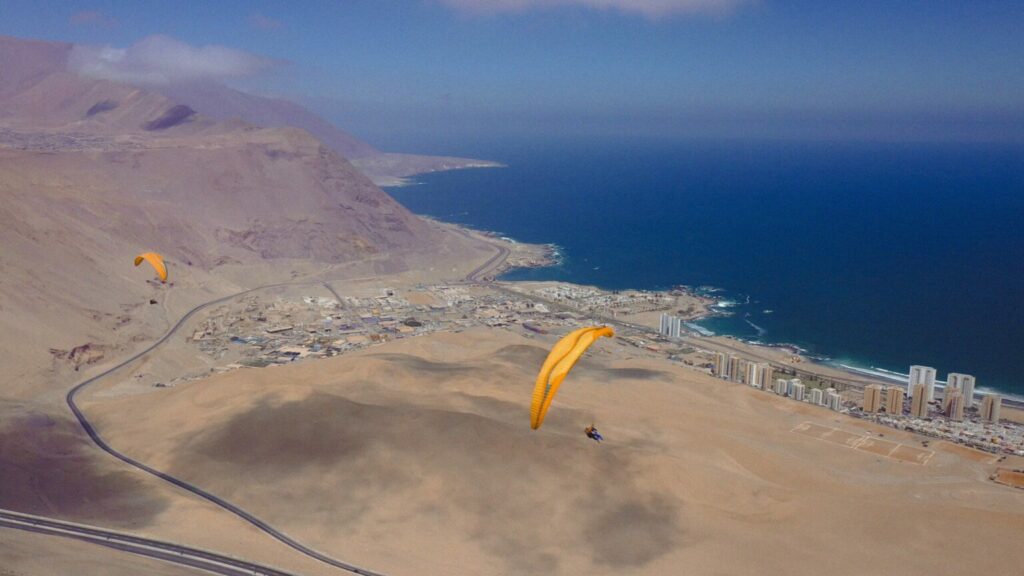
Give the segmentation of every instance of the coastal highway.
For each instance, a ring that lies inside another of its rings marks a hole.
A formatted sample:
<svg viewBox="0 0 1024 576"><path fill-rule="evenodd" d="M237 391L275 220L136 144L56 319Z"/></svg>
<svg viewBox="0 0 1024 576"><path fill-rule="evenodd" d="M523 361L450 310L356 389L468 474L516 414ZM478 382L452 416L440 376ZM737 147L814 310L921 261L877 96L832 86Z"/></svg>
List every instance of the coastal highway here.
<svg viewBox="0 0 1024 576"><path fill-rule="evenodd" d="M483 264L472 271L466 276L466 280L470 282L484 282L486 275L501 268L510 253L509 249L503 246L492 244L498 251L493 257Z"/></svg>
<svg viewBox="0 0 1024 576"><path fill-rule="evenodd" d="M154 351L174 335L189 319L202 310L254 292L278 287L320 284L341 302L341 297L328 282L297 281L260 286L209 301L194 307L186 313L161 337L149 346L114 366L74 386L66 395L66 403L92 442L105 452L127 464L192 493L230 512L298 552L334 567L363 576L384 576L379 573L329 556L300 543L244 509L199 487L164 472L155 469L116 450L105 441L77 404L76 398L82 391ZM482 282L486 274L501 267L510 253L509 248L489 242L496 252L492 257L466 275L465 282ZM37 517L38 522L58 522Z"/></svg>
<svg viewBox="0 0 1024 576"><path fill-rule="evenodd" d="M289 572L203 550L80 524L62 521L0 509L0 529L14 529L47 535L63 537L155 559L212 573L228 576L258 575L273 576L295 576Z"/></svg>
<svg viewBox="0 0 1024 576"><path fill-rule="evenodd" d="M250 293L276 287L325 284L313 281L297 281L260 286L212 300L194 307L185 314L160 338L149 346L116 365L74 386L66 395L66 402L87 435L100 449L127 464L192 493L230 512L265 533L300 553L331 566L356 574L367 576L384 576L379 573L332 557L306 546L240 507L181 479L155 469L116 450L105 441L76 403L76 396L88 387L98 382L155 350L177 332L190 318L203 309L231 300Z"/></svg>
<svg viewBox="0 0 1024 576"><path fill-rule="evenodd" d="M484 239L473 236L461 228L455 226L452 231L472 241L483 242L489 245L497 251L491 258L467 274L464 279L464 282L474 283L479 282L487 282L486 277L501 268L504 264L511 252L507 247Z"/></svg>

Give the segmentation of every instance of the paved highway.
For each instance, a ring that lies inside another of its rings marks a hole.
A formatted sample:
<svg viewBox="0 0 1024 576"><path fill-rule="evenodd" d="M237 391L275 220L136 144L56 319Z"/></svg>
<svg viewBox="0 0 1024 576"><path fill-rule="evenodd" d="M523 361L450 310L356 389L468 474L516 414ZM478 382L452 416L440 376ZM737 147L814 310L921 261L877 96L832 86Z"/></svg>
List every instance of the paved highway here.
<svg viewBox="0 0 1024 576"><path fill-rule="evenodd" d="M227 576L259 575L270 576L295 576L289 572L203 550L80 524L55 520L38 516L4 510L0 510L0 527L73 539L155 559Z"/></svg>
<svg viewBox="0 0 1024 576"><path fill-rule="evenodd" d="M83 390L127 366L158 348L177 332L195 314L209 307L220 304L250 293L277 287L318 284L318 282L301 281L272 284L249 289L195 306L179 319L162 337L149 346L116 365L74 386L66 395L66 402L87 435L100 449L127 464L192 493L230 512L295 550L324 563L349 572L365 576L384 576L379 573L326 555L299 542L238 506L192 484L147 465L116 450L105 441L77 404L76 398ZM495 255L466 275L466 281L476 282L482 281L485 274L500 267L511 251L503 246L491 244L497 250ZM341 302L341 297L328 282L319 282L324 287ZM42 531L38 524L33 526L32 531ZM39 518L38 522L58 522ZM120 540L118 545L111 547L128 546ZM12 520L6 520L5 526L9 526Z"/></svg>
<svg viewBox="0 0 1024 576"><path fill-rule="evenodd" d="M257 287L210 301L192 308L159 339L148 347L109 369L78 384L67 393L66 402L87 435L102 450L125 463L192 493L234 514L270 536L301 553L331 566L356 574L367 576L384 576L379 573L332 557L306 546L238 506L183 480L153 468L118 451L109 445L100 435L76 403L76 396L88 387L148 354L164 343L198 312L204 309L250 293L275 287L320 284L312 281L281 283Z"/></svg>
<svg viewBox="0 0 1024 576"><path fill-rule="evenodd" d="M469 273L466 277L466 281L477 282L485 281L485 274L489 273L500 268L504 263L510 253L509 249L503 246L497 245L493 245L498 251L493 257L486 262Z"/></svg>
<svg viewBox="0 0 1024 576"><path fill-rule="evenodd" d="M187 312L157 341L120 363L74 386L66 395L66 402L87 435L100 449L127 464L192 493L234 514L280 542L305 555L332 566L352 573L367 576L384 576L379 573L329 556L299 542L238 506L192 484L142 463L116 450L105 441L76 403L76 398L83 390L127 366L158 348L172 336L193 316L204 309L255 292L276 287L320 284L340 300L340 295L326 282L302 281L281 283L262 286L243 291L198 305ZM16 513L0 512L0 525L47 533L73 537L136 553L144 553L131 548L130 539L135 538L135 545L145 548L151 557L190 550L189 562L202 562L201 554L207 554L209 558L227 558L216 554L196 551L185 547L122 535L113 541L100 542L95 534L87 538L83 530L103 531L94 528L69 530L66 523L35 517L32 523L11 518ZM467 282L486 282L486 275L502 266L510 253L509 248L493 244L496 254L465 276ZM610 323L647 333L654 332L649 328L611 318L603 318ZM555 308L571 309L550 301L492 285L496 289L513 293L518 296L543 301ZM245 562L235 561L242 564L224 567L220 574L240 574L237 570ZM724 344L701 341L700 346L732 348ZM256 573L280 574L284 572L265 572Z"/></svg>
<svg viewBox="0 0 1024 576"><path fill-rule="evenodd" d="M503 245L490 242L472 236L468 233L456 227L455 232L473 241L482 241L488 244L497 250L495 255L466 275L465 282L487 282L486 277L488 273L501 268L511 251Z"/></svg>

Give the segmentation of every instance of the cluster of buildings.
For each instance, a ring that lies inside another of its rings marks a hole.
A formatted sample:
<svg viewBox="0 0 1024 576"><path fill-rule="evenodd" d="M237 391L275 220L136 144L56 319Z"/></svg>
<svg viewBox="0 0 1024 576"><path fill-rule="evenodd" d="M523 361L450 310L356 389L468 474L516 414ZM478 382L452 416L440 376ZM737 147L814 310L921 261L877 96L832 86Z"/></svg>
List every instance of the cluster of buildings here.
<svg viewBox="0 0 1024 576"><path fill-rule="evenodd" d="M751 362L734 355L716 352L713 368L713 374L723 379L743 384L798 401L826 407L838 411L843 409L842 395L834 388L825 388L809 387L798 378L773 378L773 369L770 364Z"/></svg>
<svg viewBox="0 0 1024 576"><path fill-rule="evenodd" d="M199 349L221 365L213 370L221 372L248 366L257 367L288 363L305 358L327 357L389 341L443 330L458 331L475 326L504 327L521 326L529 335L546 333L550 329L576 326L585 321L582 315L566 311L552 311L544 304L510 293L476 289L461 285L417 286L403 295L393 289L382 289L378 293L337 297L307 296L300 299L279 297L269 302L254 296L216 309L194 329L191 340Z"/></svg>
<svg viewBox="0 0 1024 576"><path fill-rule="evenodd" d="M530 336L595 321L584 312L563 310L549 302L573 302L573 310L594 311L612 309L642 311L651 306L664 306L677 296L644 292L612 293L565 284L543 286L536 291L542 298L512 290L490 290L461 285L418 286L403 296L390 288L361 296L313 297L291 300L280 298L267 303L254 296L220 308L196 327L191 340L214 359L230 363L215 370L281 364L304 358L329 356L391 340L443 330L459 331L472 326L520 327ZM1024 454L1024 428L1008 422L1000 423L1001 397L993 394L982 395L980 405L976 404L974 376L951 372L944 387L937 386L935 368L912 365L906 386L868 385L864 390L863 410L847 410L855 404L844 401L840 392L811 376L809 382L796 378L778 378L770 363L749 361L735 355L717 352L710 368L715 376L798 401L850 413L879 423L993 451ZM655 340L667 342L684 335L684 318L664 312ZM659 354L667 351L635 334L620 333L617 341ZM941 403L936 395L940 387Z"/></svg>
<svg viewBox="0 0 1024 576"><path fill-rule="evenodd" d="M855 414L895 428L916 432L988 451L1024 455L1024 429L1009 422L1000 422L1002 399L998 394L982 394L980 404L975 401L975 378L971 375L956 373L949 374L940 399L936 395L936 372L934 368L916 365L911 367L907 385L884 386L876 384L865 387L862 411Z"/></svg>
<svg viewBox="0 0 1024 576"><path fill-rule="evenodd" d="M614 316L620 314L636 314L669 309L676 304L677 296L669 293L633 290L608 292L594 288L563 283L557 283L540 287L532 291L536 295L548 300L562 304L584 312Z"/></svg>
<svg viewBox="0 0 1024 576"><path fill-rule="evenodd" d="M934 408L938 408L938 413L953 421L960 422L974 409L975 399L975 377L968 374L950 373L945 384L941 404L936 397L936 371L933 367L914 365L910 369L906 388L898 386L884 387L878 384L865 387L863 411L870 413L876 413L884 411L892 415L900 415L904 413L904 393L909 402L909 417L923 420L931 416ZM981 421L999 423L1002 398L995 394L984 394L978 414ZM880 400L883 394L886 398L884 403Z"/></svg>

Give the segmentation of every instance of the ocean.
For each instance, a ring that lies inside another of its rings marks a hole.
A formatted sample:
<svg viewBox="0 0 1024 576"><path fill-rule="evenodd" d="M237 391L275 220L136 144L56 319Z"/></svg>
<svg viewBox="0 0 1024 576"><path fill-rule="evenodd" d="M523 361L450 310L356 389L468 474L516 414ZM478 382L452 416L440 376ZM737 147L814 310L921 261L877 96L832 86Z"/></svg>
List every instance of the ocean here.
<svg viewBox="0 0 1024 576"><path fill-rule="evenodd" d="M419 184L388 191L415 213L504 234L522 242L557 244L564 261L552 268L511 271L506 279L562 280L608 288L666 289L675 285L702 286L723 300L728 315L699 322L710 331L768 343L791 343L834 362L906 373L911 363L935 366L942 380L949 371L975 374L979 387L1023 395L1024 297L1024 145L746 142L550 138L492 143L465 153L506 163L508 168L444 172L416 177Z"/></svg>

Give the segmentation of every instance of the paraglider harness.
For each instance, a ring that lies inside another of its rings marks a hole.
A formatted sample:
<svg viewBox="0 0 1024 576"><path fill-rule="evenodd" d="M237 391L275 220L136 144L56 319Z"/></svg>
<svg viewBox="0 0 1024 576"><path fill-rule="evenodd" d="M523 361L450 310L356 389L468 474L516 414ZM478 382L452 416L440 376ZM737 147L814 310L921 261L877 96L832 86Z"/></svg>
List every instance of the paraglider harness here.
<svg viewBox="0 0 1024 576"><path fill-rule="evenodd" d="M602 442L603 438L594 425L591 425L585 428L585 433L587 437L592 439L598 442Z"/></svg>

